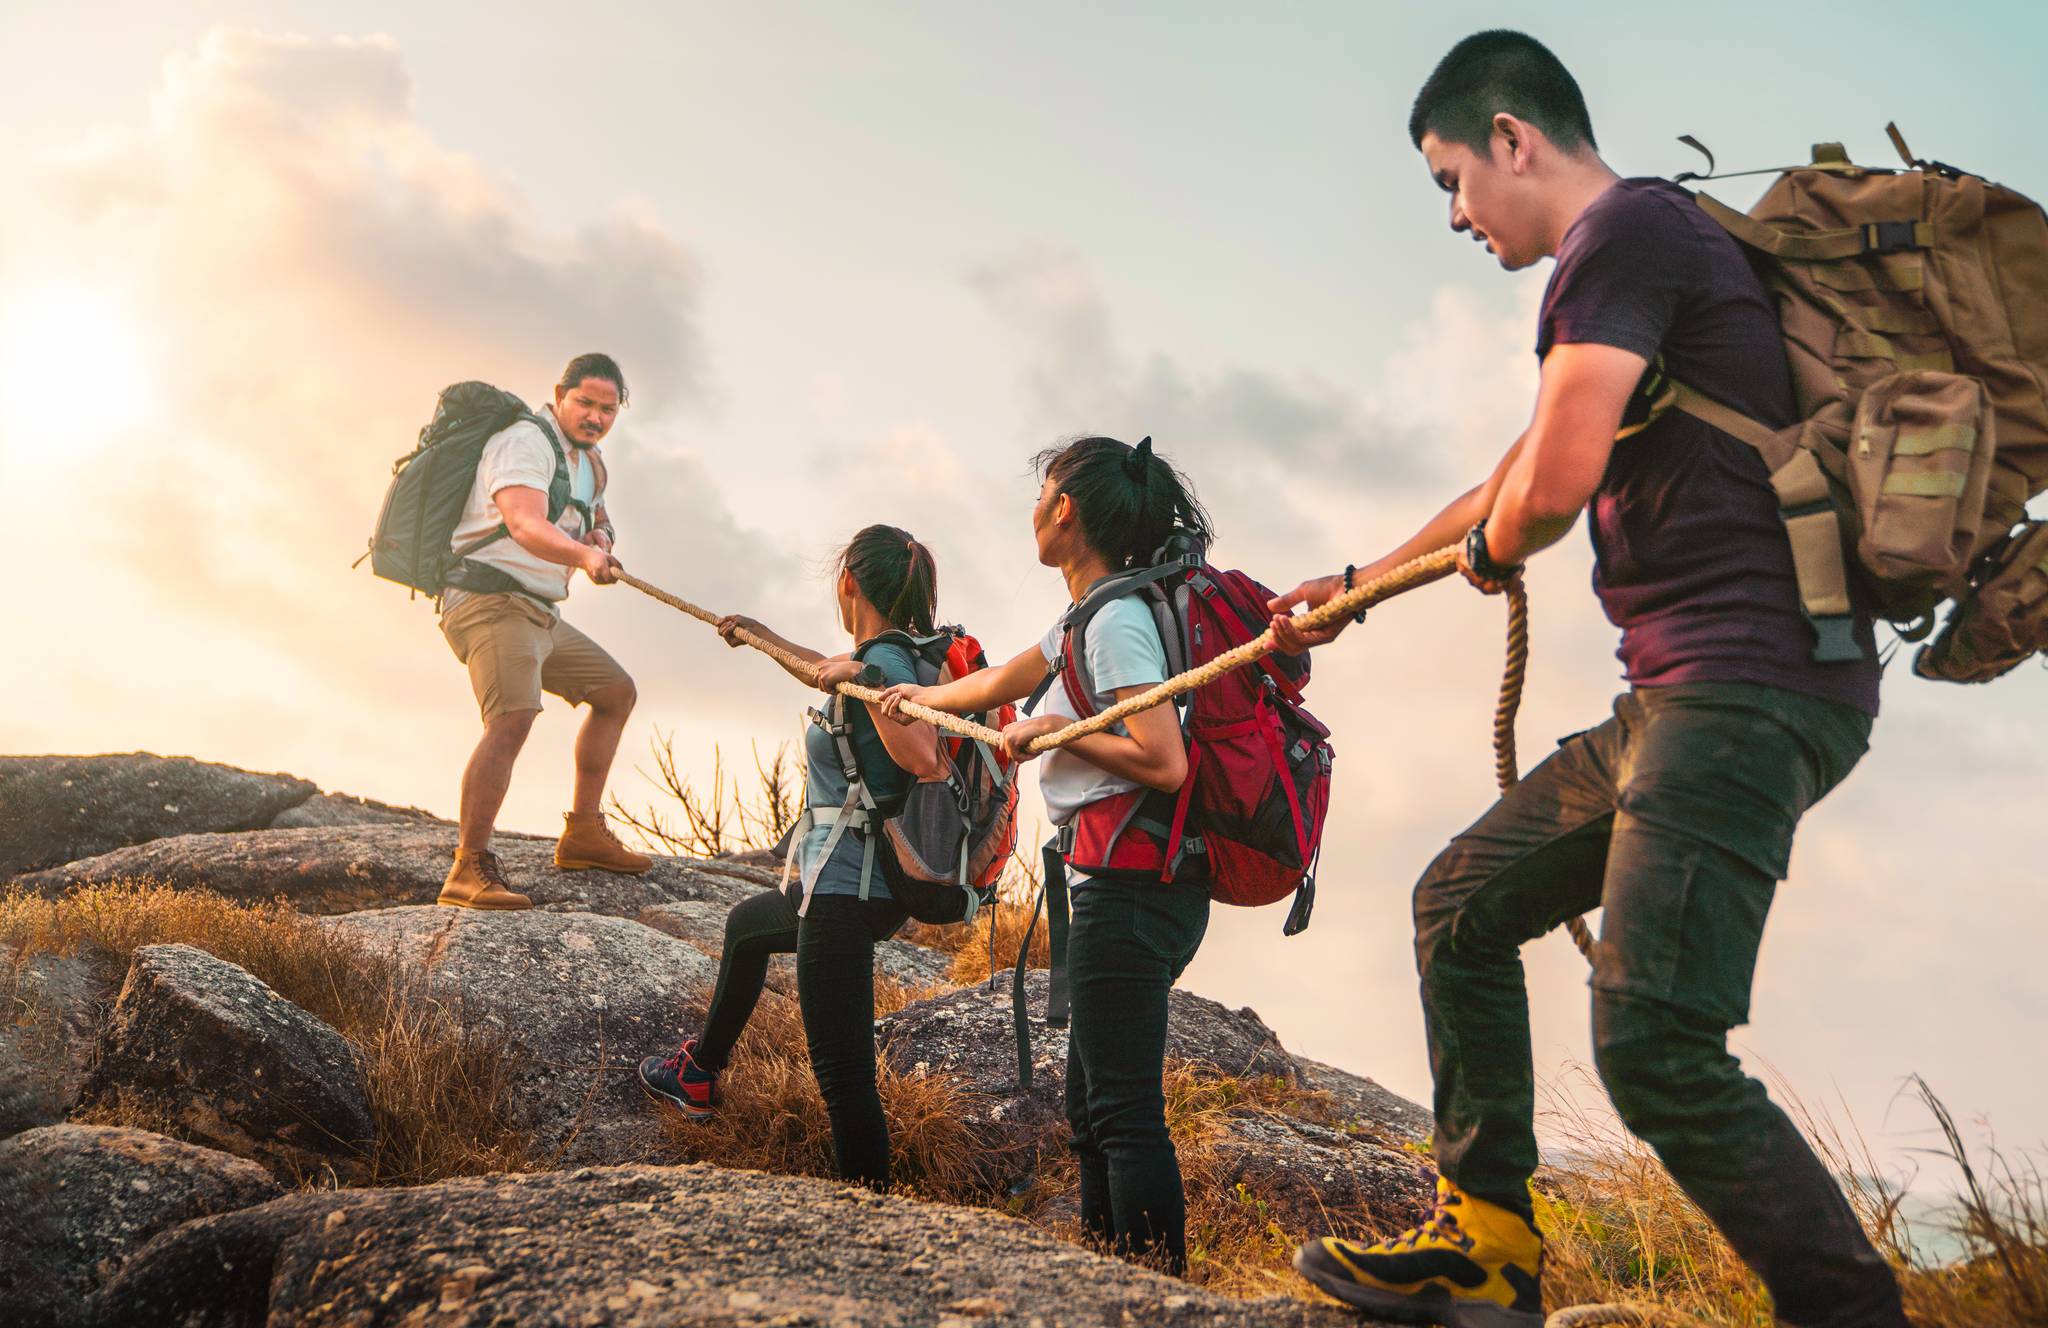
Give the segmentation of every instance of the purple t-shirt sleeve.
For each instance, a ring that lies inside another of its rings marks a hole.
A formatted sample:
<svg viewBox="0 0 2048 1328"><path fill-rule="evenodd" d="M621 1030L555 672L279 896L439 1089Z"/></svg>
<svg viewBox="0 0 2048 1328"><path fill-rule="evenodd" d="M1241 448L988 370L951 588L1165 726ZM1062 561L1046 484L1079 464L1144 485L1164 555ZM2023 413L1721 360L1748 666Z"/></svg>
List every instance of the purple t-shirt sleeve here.
<svg viewBox="0 0 2048 1328"><path fill-rule="evenodd" d="M1614 346L1654 360L1683 309L1688 292L1698 286L1700 256L1696 233L1676 212L1671 200L1653 195L1618 195L1600 200L1573 229L1559 255L1544 308L1537 349L1540 358L1555 344L1591 343Z"/></svg>

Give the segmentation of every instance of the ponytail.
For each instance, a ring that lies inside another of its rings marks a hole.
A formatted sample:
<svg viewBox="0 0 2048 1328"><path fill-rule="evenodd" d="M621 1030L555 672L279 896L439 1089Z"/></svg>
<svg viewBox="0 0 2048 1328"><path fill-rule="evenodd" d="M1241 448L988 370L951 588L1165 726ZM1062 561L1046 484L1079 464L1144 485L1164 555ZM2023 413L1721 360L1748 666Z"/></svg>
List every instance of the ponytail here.
<svg viewBox="0 0 2048 1328"><path fill-rule="evenodd" d="M918 636L931 635L935 631L937 580L936 563L930 551L905 530L879 523L862 529L842 551L837 562L842 570L851 574L859 591L894 627Z"/></svg>

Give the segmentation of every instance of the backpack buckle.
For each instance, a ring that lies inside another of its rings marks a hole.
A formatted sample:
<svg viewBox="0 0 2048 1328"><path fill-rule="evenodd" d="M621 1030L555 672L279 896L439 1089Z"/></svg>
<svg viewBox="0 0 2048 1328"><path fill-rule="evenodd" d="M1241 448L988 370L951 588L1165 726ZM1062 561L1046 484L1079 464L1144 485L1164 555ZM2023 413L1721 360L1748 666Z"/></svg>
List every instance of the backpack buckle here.
<svg viewBox="0 0 2048 1328"><path fill-rule="evenodd" d="M1865 253L1886 254L1920 247L1917 237L1917 223L1910 221L1885 221L1865 224L1864 229Z"/></svg>

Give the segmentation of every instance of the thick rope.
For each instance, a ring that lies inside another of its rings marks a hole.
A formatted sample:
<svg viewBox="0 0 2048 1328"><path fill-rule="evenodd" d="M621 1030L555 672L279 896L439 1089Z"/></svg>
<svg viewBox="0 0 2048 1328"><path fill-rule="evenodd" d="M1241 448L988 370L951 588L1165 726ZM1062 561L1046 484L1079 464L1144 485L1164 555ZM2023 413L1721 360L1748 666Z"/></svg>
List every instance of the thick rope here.
<svg viewBox="0 0 2048 1328"><path fill-rule="evenodd" d="M1528 607L1526 589L1519 575L1507 584L1508 620L1504 670L1494 723L1494 741L1497 781L1504 796L1519 780L1515 725L1524 688L1529 652ZM1589 966L1594 962L1594 940L1582 915L1568 918L1563 925ZM1617 1324L1634 1320L1612 1320Z"/></svg>
<svg viewBox="0 0 2048 1328"><path fill-rule="evenodd" d="M1131 715L1164 704L1235 669L1256 662L1277 648L1270 625L1259 637L1103 711L1034 740L1029 750L1041 754L1107 729ZM1524 687L1529 650L1527 595L1519 577L1509 583L1506 659L1494 727L1497 778L1503 793L1518 781L1515 723ZM1296 625L1309 632L1346 619L1374 605L1449 575L1457 566L1457 546L1450 546L1408 561L1296 617ZM1000 746L1001 732L941 711L906 701L900 711L960 736ZM663 590L630 573L620 571L619 581L708 624L716 626L721 616ZM816 666L741 627L733 635L804 679L815 678ZM1593 940L1582 918L1573 917L1564 924L1589 965L1593 958ZM839 684L837 692L870 703L880 703L884 693L852 683Z"/></svg>

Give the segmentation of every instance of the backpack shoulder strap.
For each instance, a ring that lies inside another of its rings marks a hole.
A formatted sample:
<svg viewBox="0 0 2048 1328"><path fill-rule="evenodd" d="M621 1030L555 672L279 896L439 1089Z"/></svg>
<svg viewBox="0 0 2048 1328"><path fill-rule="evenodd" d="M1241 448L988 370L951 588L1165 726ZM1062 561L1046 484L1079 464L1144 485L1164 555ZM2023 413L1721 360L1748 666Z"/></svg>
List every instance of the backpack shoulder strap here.
<svg viewBox="0 0 2048 1328"><path fill-rule="evenodd" d="M1083 696L1093 689L1086 687L1085 652L1085 631L1091 620L1111 603L1186 571L1191 565L1189 559L1174 559L1152 566L1114 575L1099 582L1063 615L1061 622L1064 632L1060 656L1049 663L1048 671L1021 708L1026 715L1032 713L1052 684L1063 673L1078 671ZM1070 698L1074 695L1070 682Z"/></svg>
<svg viewBox="0 0 2048 1328"><path fill-rule="evenodd" d="M1817 634L1813 659L1823 663L1855 661L1864 657L1855 635L1855 617L1845 557L1842 524L1820 456L1748 416L1674 380L1673 407L1751 446L1765 463L1791 548L1802 609Z"/></svg>

